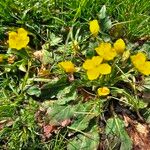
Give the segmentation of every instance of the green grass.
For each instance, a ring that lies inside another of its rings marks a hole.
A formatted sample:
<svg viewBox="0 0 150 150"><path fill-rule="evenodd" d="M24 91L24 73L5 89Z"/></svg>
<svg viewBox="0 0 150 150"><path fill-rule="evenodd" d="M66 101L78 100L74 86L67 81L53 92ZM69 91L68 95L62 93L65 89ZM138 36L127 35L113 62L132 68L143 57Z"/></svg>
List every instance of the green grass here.
<svg viewBox="0 0 150 150"><path fill-rule="evenodd" d="M122 24L126 30L126 34L128 38L132 39L135 37L142 37L150 34L150 19L149 15L150 5L149 1L145 0L114 0L116 1L109 0L105 1L95 0L78 0L74 1L70 0L39 0L5 0L0 2L0 21L1 19L0 30L2 34L4 30L12 27L21 26L25 27L33 33L34 33L38 36L35 46L41 39L46 42L47 38L47 30L57 33L63 32L67 32L68 28L72 26L81 27L87 22L91 19L97 18L97 14L100 10L101 6L105 4L107 7L108 13L113 20L114 25L117 23Z"/></svg>
<svg viewBox="0 0 150 150"><path fill-rule="evenodd" d="M89 31L88 22L93 19L98 18L98 14L102 6L106 5L108 15L109 15L112 21L113 25L112 29L109 31L112 37L116 38L123 37L132 40L150 35L150 3L146 0L68 0L0 0L0 53L6 53L7 48L8 31L15 29L13 28L23 27L29 31L31 42L29 44L34 51L42 49L42 45L50 41L59 39L63 41L60 47L59 42L51 48L60 51L55 54L49 53L50 56L55 55L54 64L58 61L62 60L62 54L68 58L75 56L69 51L70 45L69 41L72 38L78 38L83 50L87 48L92 49L96 46L92 43L94 39L90 39L91 45L89 43L87 33ZM62 81L51 83L53 77L53 73L50 79L41 79L41 81L32 81L37 74L34 72L37 68L39 69L41 64L32 62L33 63L30 72L21 72L16 64L9 65L5 64L5 70L0 69L0 121L8 120L10 121L6 123L0 122L0 125L6 125L5 129L0 131L0 149L17 149L15 150L24 149L40 149L45 150L52 149L57 150L66 148L65 140L67 141L65 134L57 134L53 139L43 142L40 134L44 132L42 130L38 125L35 115L40 105L42 100L28 94L27 93L27 89L34 85L38 85L35 91L31 92L39 92L38 88L43 85L43 82L48 82L46 86L53 91L56 91L56 96L59 91L66 93L62 90L66 85L63 76ZM84 115L79 113L79 117L82 117L78 121L79 123L83 121L88 122L89 120ZM25 53L21 55L15 54L22 60L26 61L25 57L28 58L27 54ZM62 49L68 44L68 51L63 53L60 49ZM85 109L85 115L89 110L88 106L79 109ZM81 60L75 58L74 62L81 64ZM45 94L43 89L44 98L49 94L49 91ZM93 55L90 50L86 55ZM88 91L82 91L83 93L89 95ZM73 31L69 33L71 27L73 27ZM41 118L45 121L48 121L44 118ZM77 37L73 37L75 33ZM55 67L51 69L57 70ZM56 70L56 74L60 74ZM90 82L87 86L91 86ZM92 111L91 114L96 112ZM80 139L84 138L79 136ZM0 67L4 67L2 64Z"/></svg>

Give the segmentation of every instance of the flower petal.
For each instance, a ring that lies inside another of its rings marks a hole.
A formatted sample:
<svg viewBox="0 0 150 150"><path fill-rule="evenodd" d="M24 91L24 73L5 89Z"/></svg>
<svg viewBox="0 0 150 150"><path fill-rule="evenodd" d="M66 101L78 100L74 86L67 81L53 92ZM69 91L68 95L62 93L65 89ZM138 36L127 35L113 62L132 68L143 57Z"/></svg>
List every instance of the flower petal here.
<svg viewBox="0 0 150 150"><path fill-rule="evenodd" d="M63 61L65 62L60 62L58 65L62 67L67 73L71 73L75 72L75 68L73 63L70 61Z"/></svg>
<svg viewBox="0 0 150 150"><path fill-rule="evenodd" d="M125 43L122 39L118 39L114 44L114 47L116 51L118 54L122 54L124 52L125 48Z"/></svg>
<svg viewBox="0 0 150 150"><path fill-rule="evenodd" d="M146 55L142 52L140 52L135 55L131 56L131 60L134 66L138 69L141 67L142 67L146 60Z"/></svg>
<svg viewBox="0 0 150 150"><path fill-rule="evenodd" d="M99 70L96 68L92 68L94 69L91 69L87 71L87 75L89 80L94 80L98 78L100 74Z"/></svg>
<svg viewBox="0 0 150 150"><path fill-rule="evenodd" d="M100 56L93 56L92 59L93 64L96 66L100 64L103 60L104 59Z"/></svg>
<svg viewBox="0 0 150 150"><path fill-rule="evenodd" d="M89 59L85 60L85 62L83 63L83 67L84 69L89 70L95 67L95 65L91 59Z"/></svg>
<svg viewBox="0 0 150 150"><path fill-rule="evenodd" d="M100 31L100 27L97 20L92 20L94 21L90 21L89 25L90 23L90 27L89 28L91 33L95 36L97 36L98 32Z"/></svg>
<svg viewBox="0 0 150 150"><path fill-rule="evenodd" d="M20 28L16 31L18 31L18 36L22 37L22 38L26 37L28 33L25 29L21 28Z"/></svg>
<svg viewBox="0 0 150 150"><path fill-rule="evenodd" d="M117 54L114 48L112 48L110 43L102 43L96 48L95 49L99 56L100 55L103 59L108 60L113 60L114 58Z"/></svg>
<svg viewBox="0 0 150 150"><path fill-rule="evenodd" d="M105 63L101 64L100 64L98 68L98 69L100 73L100 74L104 75L112 73L111 72L111 66L109 64Z"/></svg>
<svg viewBox="0 0 150 150"><path fill-rule="evenodd" d="M142 66L138 69L139 71L140 72L145 75L150 75L150 61L146 61L143 65L144 66Z"/></svg>

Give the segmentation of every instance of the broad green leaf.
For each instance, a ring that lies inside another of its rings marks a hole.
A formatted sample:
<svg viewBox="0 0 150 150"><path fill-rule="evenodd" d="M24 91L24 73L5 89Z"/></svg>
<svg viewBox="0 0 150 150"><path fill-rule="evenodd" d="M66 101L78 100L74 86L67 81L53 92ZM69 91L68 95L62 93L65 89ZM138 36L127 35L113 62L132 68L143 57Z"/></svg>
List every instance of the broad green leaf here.
<svg viewBox="0 0 150 150"><path fill-rule="evenodd" d="M39 97L41 94L41 90L35 85L31 87L27 90L27 93L30 95L36 95L34 96Z"/></svg>
<svg viewBox="0 0 150 150"><path fill-rule="evenodd" d="M79 130L83 130L87 128L89 124L89 121L95 117L97 117L100 113L101 110L100 109L98 101L95 100L95 102L91 102L89 101L83 104L79 104L77 108L76 106L75 117L74 121L71 126L71 127L76 129Z"/></svg>
<svg viewBox="0 0 150 150"><path fill-rule="evenodd" d="M74 107L70 105L66 106L62 106L55 104L54 105L48 108L47 112L47 116L50 124L53 125L59 125L60 123L61 122L65 120L65 119L69 119L73 117L75 108Z"/></svg>
<svg viewBox="0 0 150 150"><path fill-rule="evenodd" d="M56 102L61 105L64 104L65 104L70 101L75 100L76 100L77 96L77 94L76 90L73 85L69 85L71 86L68 86L58 92L57 97L58 101Z"/></svg>
<svg viewBox="0 0 150 150"><path fill-rule="evenodd" d="M107 123L106 126L105 133L106 131L107 136L117 136L119 139L118 143L120 141L121 143L120 150L131 150L132 148L132 142L130 138L125 129L125 126L123 121L117 117L112 118L108 119L106 123Z"/></svg>
<svg viewBox="0 0 150 150"><path fill-rule="evenodd" d="M68 146L67 144L67 149L70 150L97 150L99 143L99 133L98 128L97 126L93 126L91 130L90 131L85 133L86 134L78 134L76 137L69 141Z"/></svg>
<svg viewBox="0 0 150 150"><path fill-rule="evenodd" d="M40 98L43 99L50 99L55 98L56 100L57 95L61 89L62 91L67 85L68 87L69 83L67 83L67 79L65 75L64 77L60 78L54 79L45 84L41 87L41 94Z"/></svg>

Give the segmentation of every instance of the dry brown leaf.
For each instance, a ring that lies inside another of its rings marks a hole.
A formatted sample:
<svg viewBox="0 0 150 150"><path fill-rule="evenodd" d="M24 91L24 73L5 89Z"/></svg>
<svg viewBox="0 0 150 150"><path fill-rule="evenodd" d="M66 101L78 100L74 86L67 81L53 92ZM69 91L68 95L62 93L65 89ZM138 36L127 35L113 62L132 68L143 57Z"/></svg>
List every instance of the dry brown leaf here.
<svg viewBox="0 0 150 150"><path fill-rule="evenodd" d="M47 138L50 138L52 135L52 131L53 133L56 129L56 126L50 125L45 125L43 128L44 132L44 136Z"/></svg>
<svg viewBox="0 0 150 150"><path fill-rule="evenodd" d="M127 116L124 116L125 120L125 123L129 125L128 126L127 131L129 135L132 140L133 144L133 150L150 150L150 130L148 126L148 125L143 123L143 124L138 122L135 120L133 120Z"/></svg>
<svg viewBox="0 0 150 150"><path fill-rule="evenodd" d="M63 127L65 127L71 124L72 121L69 119L67 119L63 121L62 120L61 125Z"/></svg>
<svg viewBox="0 0 150 150"><path fill-rule="evenodd" d="M33 53L33 54L35 58L40 60L41 61L43 57L43 55L42 50L40 50Z"/></svg>

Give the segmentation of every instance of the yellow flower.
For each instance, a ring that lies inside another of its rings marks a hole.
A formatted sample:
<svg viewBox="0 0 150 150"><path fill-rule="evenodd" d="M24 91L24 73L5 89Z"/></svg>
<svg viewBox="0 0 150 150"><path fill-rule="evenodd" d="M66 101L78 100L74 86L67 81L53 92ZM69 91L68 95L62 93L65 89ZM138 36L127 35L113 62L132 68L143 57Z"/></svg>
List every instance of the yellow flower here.
<svg viewBox="0 0 150 150"><path fill-rule="evenodd" d="M25 29L21 28L20 28L16 31L18 32L10 32L9 34L9 38L8 42L9 44L9 48L14 48L18 50L19 50L26 47L29 42L29 37L27 35L27 31Z"/></svg>
<svg viewBox="0 0 150 150"><path fill-rule="evenodd" d="M103 58L99 56L95 56L91 59L84 60L86 61L83 63L83 68L87 70L89 70L99 65L99 63L100 65L103 60Z"/></svg>
<svg viewBox="0 0 150 150"><path fill-rule="evenodd" d="M122 54L124 52L125 48L125 43L122 39L118 39L114 44L114 48L118 54Z"/></svg>
<svg viewBox="0 0 150 150"><path fill-rule="evenodd" d="M146 60L146 55L144 53L140 52L135 55L131 56L131 60L134 66L138 69L141 67L142 67Z"/></svg>
<svg viewBox="0 0 150 150"><path fill-rule="evenodd" d="M114 58L117 54L114 48L113 49L110 43L103 43L105 42L102 43L96 48L95 49L98 54L99 55L104 59L110 61L108 60L113 60Z"/></svg>
<svg viewBox="0 0 150 150"><path fill-rule="evenodd" d="M150 61L146 61L146 55L144 53L140 52L135 55L131 56L131 60L136 69L140 72L145 75L150 75Z"/></svg>
<svg viewBox="0 0 150 150"><path fill-rule="evenodd" d="M89 24L90 24L89 30L90 29L91 34L94 34L92 35L97 36L99 31L100 31L100 27L97 20L92 20L92 22L91 20Z"/></svg>
<svg viewBox="0 0 150 150"><path fill-rule="evenodd" d="M102 64L101 64L103 60L103 58L99 56L95 56L91 59L87 59L83 64L83 67L86 71L87 69L87 75L89 80L93 80L98 78L100 74L105 75L110 73L111 71L111 66L106 63Z"/></svg>
<svg viewBox="0 0 150 150"><path fill-rule="evenodd" d="M65 62L60 62L58 65L62 67L65 71L65 72L70 73L71 73L75 72L75 68L73 63L70 61L63 61Z"/></svg>
<svg viewBox="0 0 150 150"><path fill-rule="evenodd" d="M146 61L143 65L144 66L142 66L138 69L139 71L140 72L145 75L150 75L150 61Z"/></svg>
<svg viewBox="0 0 150 150"><path fill-rule="evenodd" d="M101 87L103 88L98 88L98 90L97 91L99 96L105 96L109 94L110 92L109 88L105 87Z"/></svg>

